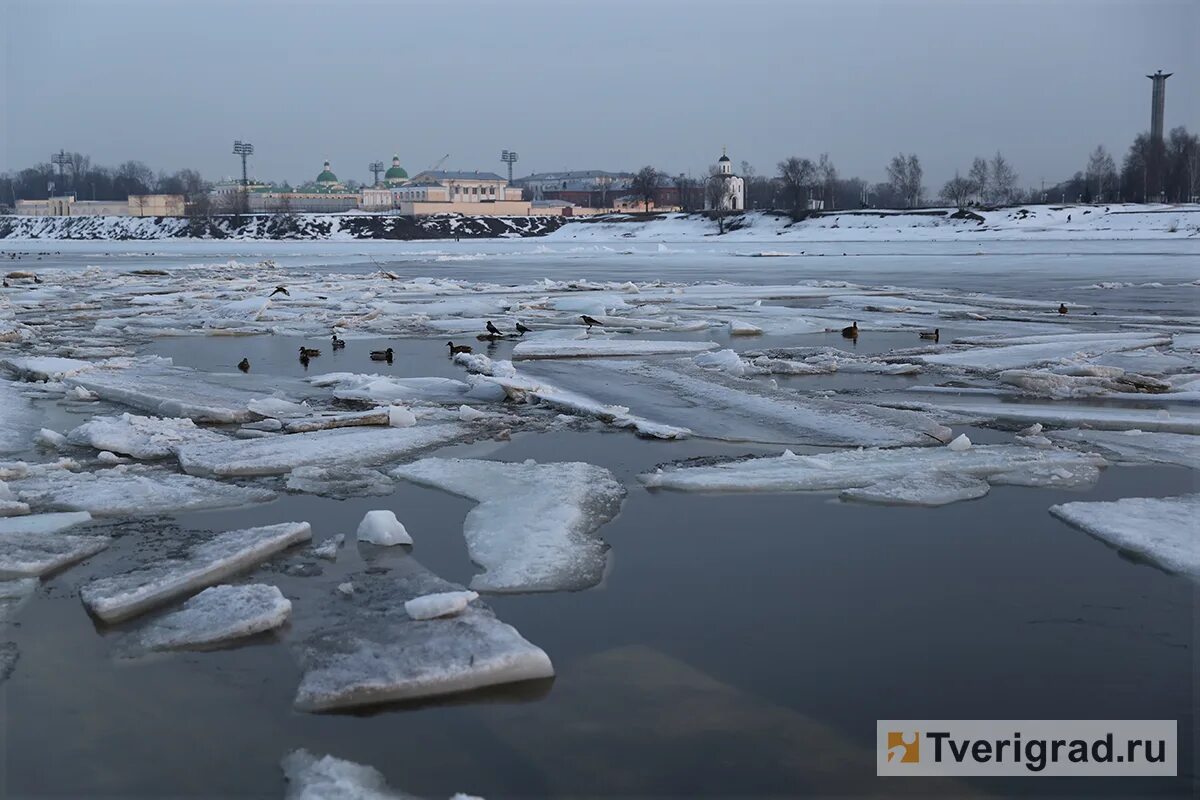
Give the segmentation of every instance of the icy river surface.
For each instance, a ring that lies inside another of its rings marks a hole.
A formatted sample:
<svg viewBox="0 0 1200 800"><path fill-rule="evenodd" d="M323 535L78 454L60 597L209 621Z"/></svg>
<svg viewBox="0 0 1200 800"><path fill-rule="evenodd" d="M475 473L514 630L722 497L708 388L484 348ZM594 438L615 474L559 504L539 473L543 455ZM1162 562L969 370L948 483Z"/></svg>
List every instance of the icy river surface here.
<svg viewBox="0 0 1200 800"><path fill-rule="evenodd" d="M1000 794L1189 796L1194 783L1200 419L1200 240L1183 238L1115 241L576 242L556 237L498 242L0 242L7 282L0 299L0 684L3 795L26 797L327 797L719 796ZM1178 719L1180 779L935 782L875 778L875 719Z"/></svg>

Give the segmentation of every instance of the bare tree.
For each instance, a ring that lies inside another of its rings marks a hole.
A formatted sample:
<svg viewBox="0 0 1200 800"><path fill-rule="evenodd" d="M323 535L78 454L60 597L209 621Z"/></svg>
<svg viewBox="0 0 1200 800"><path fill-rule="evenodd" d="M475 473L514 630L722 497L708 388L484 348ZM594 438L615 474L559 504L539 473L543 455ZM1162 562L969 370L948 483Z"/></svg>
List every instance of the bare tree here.
<svg viewBox="0 0 1200 800"><path fill-rule="evenodd" d="M941 196L944 201L952 203L959 209L964 209L976 191L975 183L969 178L962 177L956 170L954 178L945 183L941 191Z"/></svg>
<svg viewBox="0 0 1200 800"><path fill-rule="evenodd" d="M990 184L992 200L995 204L1004 205L1009 204L1015 201L1018 176L1016 172L998 150L990 163Z"/></svg>
<svg viewBox="0 0 1200 800"><path fill-rule="evenodd" d="M819 158L817 166L818 177L822 188L822 198L827 208L831 209L836 207L836 186L838 178L838 174L836 169L827 153L822 153Z"/></svg>
<svg viewBox="0 0 1200 800"><path fill-rule="evenodd" d="M989 172L988 163L986 159L982 157L975 157L973 161L967 177L973 183L975 195L979 203L984 203L990 190L989 179Z"/></svg>
<svg viewBox="0 0 1200 800"><path fill-rule="evenodd" d="M1117 174L1114 160L1103 145L1098 145L1089 156L1086 172L1087 185L1093 201L1102 202L1116 182Z"/></svg>
<svg viewBox="0 0 1200 800"><path fill-rule="evenodd" d="M718 167L712 166L705 184L705 204L711 215L718 223L720 235L725 232L725 219L732 204L732 194L731 183L726 176L721 174Z"/></svg>
<svg viewBox="0 0 1200 800"><path fill-rule="evenodd" d="M922 192L923 170L916 154L906 155L902 153L894 157L887 167L888 183L894 196L910 207L920 206Z"/></svg>
<svg viewBox="0 0 1200 800"><path fill-rule="evenodd" d="M789 201L791 210L797 210L803 207L809 190L816 178L817 172L816 166L809 158L790 157L778 163L779 179L785 200Z"/></svg>
<svg viewBox="0 0 1200 800"><path fill-rule="evenodd" d="M650 204L655 198L660 179L660 172L652 166L645 166L638 171L631 180L630 187L634 195L644 202L645 210L648 214Z"/></svg>
<svg viewBox="0 0 1200 800"><path fill-rule="evenodd" d="M680 207L686 212L691 210L693 189L694 181L684 173L680 173L674 180L674 184L678 193Z"/></svg>

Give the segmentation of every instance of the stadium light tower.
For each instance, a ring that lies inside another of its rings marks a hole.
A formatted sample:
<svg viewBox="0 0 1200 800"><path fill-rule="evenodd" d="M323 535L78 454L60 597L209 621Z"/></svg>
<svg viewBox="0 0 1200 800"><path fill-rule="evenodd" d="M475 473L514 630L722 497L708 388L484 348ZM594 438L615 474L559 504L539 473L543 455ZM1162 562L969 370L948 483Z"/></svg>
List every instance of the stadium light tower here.
<svg viewBox="0 0 1200 800"><path fill-rule="evenodd" d="M508 181L511 185L513 178L513 164L518 161L518 154L514 151L503 150L501 156L501 161L507 164Z"/></svg>
<svg viewBox="0 0 1200 800"><path fill-rule="evenodd" d="M243 186L248 186L247 157L255 152L253 144L239 140L235 140L233 147L233 153L240 156L242 161L242 170L243 174L242 183Z"/></svg>
<svg viewBox="0 0 1200 800"><path fill-rule="evenodd" d="M384 162L376 160L378 161L372 161L369 166L369 170L374 174L374 186L379 186L379 175L384 169Z"/></svg>
<svg viewBox="0 0 1200 800"><path fill-rule="evenodd" d="M70 157L66 154L65 150L61 150L57 153L54 153L51 158L52 163L58 166L60 187L59 192L65 191L64 171L64 167L71 163Z"/></svg>

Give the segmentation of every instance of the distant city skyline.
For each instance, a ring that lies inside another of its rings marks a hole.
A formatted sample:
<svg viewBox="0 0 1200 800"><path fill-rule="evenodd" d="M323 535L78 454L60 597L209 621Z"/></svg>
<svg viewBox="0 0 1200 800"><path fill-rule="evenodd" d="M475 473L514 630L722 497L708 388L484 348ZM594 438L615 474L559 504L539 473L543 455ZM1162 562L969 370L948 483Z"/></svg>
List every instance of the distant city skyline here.
<svg viewBox="0 0 1200 800"><path fill-rule="evenodd" d="M1173 72L1166 99L1166 127L1200 127L1199 59L1192 38L1200 26L1200 4L1190 0L955 3L945 0L897 3L878 0L728 3L612 0L599 6L542 2L345 3L211 2L200 5L129 0L119 3L7 0L0 14L6 51L0 171L47 161L59 148L88 154L100 165L140 159L156 170L197 169L208 178L240 177L240 160L230 151L235 138L255 143L250 176L295 185L314 178L327 158L340 179L371 182L370 163L397 155L412 176L450 155L441 168L507 173L501 150L519 152L513 175L586 168L628 172L649 163L671 174L703 174L726 146L735 165L747 160L759 174L773 175L780 159L829 153L842 176L882 181L887 161L898 152L918 153L931 191L977 156L1003 151L1026 186L1057 182L1084 168L1089 151L1101 143L1119 159L1135 136L1150 126L1150 72Z"/></svg>

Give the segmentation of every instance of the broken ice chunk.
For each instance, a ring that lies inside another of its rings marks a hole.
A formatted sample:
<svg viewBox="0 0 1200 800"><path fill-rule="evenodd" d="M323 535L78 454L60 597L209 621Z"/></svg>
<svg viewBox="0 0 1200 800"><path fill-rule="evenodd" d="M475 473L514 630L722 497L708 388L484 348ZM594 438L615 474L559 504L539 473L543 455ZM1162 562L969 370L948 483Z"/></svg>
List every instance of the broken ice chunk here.
<svg viewBox="0 0 1200 800"><path fill-rule="evenodd" d="M1174 433L1146 432L1140 430L1116 431L1103 431L1080 429L1069 429L1051 433L1052 439L1080 443L1090 448L1095 448L1119 461L1161 463L1200 469L1200 436Z"/></svg>
<svg viewBox="0 0 1200 800"><path fill-rule="evenodd" d="M455 615L464 610L470 602L478 599L479 595L473 591L458 591L437 593L414 598L405 602L405 611L413 620L422 620Z"/></svg>
<svg viewBox="0 0 1200 800"><path fill-rule="evenodd" d="M92 472L72 472L64 470L33 475L12 483L23 501L45 508L85 511L98 515L144 515L183 510L227 508L268 501L275 497L274 492L265 489L242 487L140 466L119 466Z"/></svg>
<svg viewBox="0 0 1200 800"><path fill-rule="evenodd" d="M761 457L708 466L666 468L640 476L647 486L692 491L818 491L867 489L849 496L883 502L890 493L906 502L925 497L968 499L977 496L978 488L963 483L938 492L935 483L946 475L998 483L1017 483L1033 486L1085 485L1096 480L1099 468L1107 463L1099 456L1062 450L1036 450L1016 445L979 445L957 453L949 448L912 448L848 450L814 456ZM925 475L929 481L903 480L914 475Z"/></svg>
<svg viewBox="0 0 1200 800"><path fill-rule="evenodd" d="M392 470L392 476L435 487L478 501L464 521L464 532L471 560L487 570L470 581L472 590L502 592L577 590L597 584L604 574L607 546L595 532L618 512L626 490L607 469L580 462L538 464L534 462L515 463L478 460L430 458Z"/></svg>
<svg viewBox="0 0 1200 800"><path fill-rule="evenodd" d="M340 498L355 496L381 496L391 494L394 488L394 482L378 470L368 468L334 467L296 467L288 475L286 486L287 490Z"/></svg>
<svg viewBox="0 0 1200 800"><path fill-rule="evenodd" d="M615 339L598 338L574 339L549 338L522 341L513 348L512 355L513 360L528 359L549 359L653 355L702 352L720 347L715 342Z"/></svg>
<svg viewBox="0 0 1200 800"><path fill-rule="evenodd" d="M966 434L960 434L960 435L947 444L947 448L953 451L960 452L964 451L970 448L972 443Z"/></svg>
<svg viewBox="0 0 1200 800"><path fill-rule="evenodd" d="M552 677L554 670L546 653L524 639L514 628L499 621L488 607L475 600L457 616L415 621L402 609L405 601L430 594L463 590L435 576L411 558L402 559L386 574L365 573L356 576L353 595L329 610L335 619L297 647L304 672L294 703L299 710L324 711L450 694L504 683Z"/></svg>
<svg viewBox="0 0 1200 800"><path fill-rule="evenodd" d="M80 596L88 610L104 621L111 623L129 618L253 567L294 544L311 539L311 528L307 522L291 522L224 532L193 546L185 557L162 561L125 574L94 580L81 589Z"/></svg>
<svg viewBox="0 0 1200 800"><path fill-rule="evenodd" d="M263 417L286 419L306 416L313 413L313 409L306 404L295 403L279 397L265 397L250 400L246 405L249 410Z"/></svg>
<svg viewBox="0 0 1200 800"><path fill-rule="evenodd" d="M126 413L119 416L105 417L96 417L68 432L66 440L72 444L89 446L130 456L139 459L159 459L174 455L182 445L195 441L224 441L225 437L199 427L189 418L163 418L142 416Z"/></svg>
<svg viewBox="0 0 1200 800"><path fill-rule="evenodd" d="M275 586L263 584L221 585L208 588L186 601L179 609L151 622L137 634L137 640L142 647L151 650L163 650L207 647L271 630L284 624L291 614L292 604Z"/></svg>
<svg viewBox="0 0 1200 800"><path fill-rule="evenodd" d="M1052 506L1050 512L1061 519L1092 534L1118 548L1135 553L1168 570L1185 574L1200 581L1200 547L1197 540L1197 521L1200 517L1200 493L1175 497L1159 498L1126 498L1110 502L1073 502Z"/></svg>
<svg viewBox="0 0 1200 800"><path fill-rule="evenodd" d="M391 510L373 510L367 512L357 528L357 541L383 546L410 545L414 542L403 525Z"/></svg>
<svg viewBox="0 0 1200 800"><path fill-rule="evenodd" d="M345 534L337 534L336 536L328 538L319 545L315 546L312 551L315 556L332 561L336 561L338 552L345 540Z"/></svg>
<svg viewBox="0 0 1200 800"><path fill-rule="evenodd" d="M179 450L179 462L185 471L194 475L221 476L286 474L296 467L307 466L335 467L376 465L395 460L422 450L448 443L465 435L467 428L456 423L415 427L372 429L342 428L287 435L264 439L189 444Z"/></svg>
<svg viewBox="0 0 1200 800"><path fill-rule="evenodd" d="M0 575L37 576L46 574L87 558L109 546L111 539L106 536L90 536L22 531L5 531L0 527Z"/></svg>
<svg viewBox="0 0 1200 800"><path fill-rule="evenodd" d="M10 518L0 519L0 534L9 533L22 533L53 534L70 527L90 521L93 517L86 510L77 512L44 513Z"/></svg>
<svg viewBox="0 0 1200 800"><path fill-rule="evenodd" d="M298 749L285 756L281 763L287 783L286 800L421 800L415 796L390 788L381 773L372 767L337 758L327 755L319 758L303 749ZM453 796L449 800L483 800L460 793Z"/></svg>

